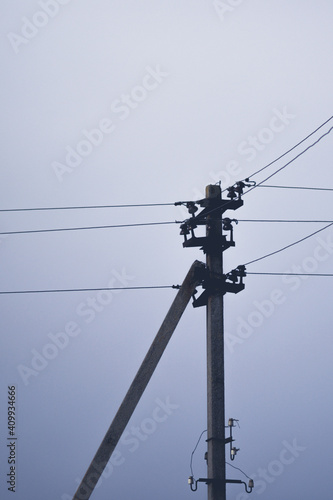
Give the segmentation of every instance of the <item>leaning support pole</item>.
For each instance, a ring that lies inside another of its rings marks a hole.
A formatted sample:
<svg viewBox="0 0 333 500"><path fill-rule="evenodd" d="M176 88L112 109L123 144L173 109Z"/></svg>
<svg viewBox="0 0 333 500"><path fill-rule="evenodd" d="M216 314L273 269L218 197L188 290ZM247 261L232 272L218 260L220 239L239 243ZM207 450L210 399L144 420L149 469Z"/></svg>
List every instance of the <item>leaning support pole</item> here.
<svg viewBox="0 0 333 500"><path fill-rule="evenodd" d="M159 330L133 381L106 434L72 500L88 500L92 493L133 413L161 357L196 287L202 280L203 271L206 265L196 260L192 265L180 288Z"/></svg>

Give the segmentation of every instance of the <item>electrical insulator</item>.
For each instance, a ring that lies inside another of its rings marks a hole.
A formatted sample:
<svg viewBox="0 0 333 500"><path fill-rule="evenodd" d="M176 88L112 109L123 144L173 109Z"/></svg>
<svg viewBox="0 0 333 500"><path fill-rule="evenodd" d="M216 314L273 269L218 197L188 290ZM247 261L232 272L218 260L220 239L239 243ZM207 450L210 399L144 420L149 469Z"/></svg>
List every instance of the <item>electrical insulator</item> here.
<svg viewBox="0 0 333 500"><path fill-rule="evenodd" d="M222 220L223 224L223 230L227 230L230 231L234 228L232 228L231 219L229 218L225 218Z"/></svg>
<svg viewBox="0 0 333 500"><path fill-rule="evenodd" d="M236 270L238 271L238 275L241 277L245 277L246 276L245 269L246 269L244 265L239 265Z"/></svg>
<svg viewBox="0 0 333 500"><path fill-rule="evenodd" d="M243 193L243 192L245 185L242 181L240 181L236 183L236 187L235 190L239 195L240 197Z"/></svg>
<svg viewBox="0 0 333 500"><path fill-rule="evenodd" d="M197 212L198 208L196 206L194 202L188 202L186 205L189 213L192 215L193 215Z"/></svg>
<svg viewBox="0 0 333 500"><path fill-rule="evenodd" d="M190 234L190 231L187 224L185 223L180 226L181 229L180 234L182 235L186 235Z"/></svg>
<svg viewBox="0 0 333 500"><path fill-rule="evenodd" d="M232 186L228 188L227 189L228 192L227 197L233 199L237 197L235 190L235 188L236 187Z"/></svg>

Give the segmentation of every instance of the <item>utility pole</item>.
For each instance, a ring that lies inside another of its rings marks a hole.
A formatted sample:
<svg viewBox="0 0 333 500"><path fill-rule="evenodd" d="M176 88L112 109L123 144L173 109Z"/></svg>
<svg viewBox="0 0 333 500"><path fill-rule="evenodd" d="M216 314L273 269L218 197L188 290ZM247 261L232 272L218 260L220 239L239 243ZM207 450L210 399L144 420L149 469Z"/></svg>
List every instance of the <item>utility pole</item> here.
<svg viewBox="0 0 333 500"><path fill-rule="evenodd" d="M208 484L208 500L226 500L225 443L225 395L224 372L224 329L223 306L223 293L216 291L212 291L208 298L207 305L207 466L208 478L213 479ZM207 269L211 277L223 275L222 228L221 189L220 185L208 185L206 189L206 197L211 213L207 215L206 233L208 242L206 258Z"/></svg>
<svg viewBox="0 0 333 500"><path fill-rule="evenodd" d="M230 437L225 439L224 348L223 315L223 297L226 292L237 293L244 289L243 278L245 274L245 266L239 266L226 275L223 274L222 257L225 250L234 245L232 220L221 216L227 210L235 210L244 204L241 198L245 184L241 181L228 189L228 199L222 200L221 185L210 185L206 187L206 198L195 202L178 202L174 205L185 205L192 216L181 224L181 233L184 237L183 247L200 247L206 255L206 265L198 261L193 263L129 389L104 438L74 495L73 500L88 500L95 489L96 485L133 413L190 299L193 298L193 307L207 306L207 441L207 456L208 478L195 480L191 475L189 482L192 491L196 491L198 482L205 482L208 486L208 500L226 500L226 483L244 484L247 492L252 492L253 483L251 479L248 487L242 480L227 480L225 472L225 445L230 442L230 453L236 454L237 448L231 448L233 419L231 418ZM200 225L206 226L206 237L196 237L193 231ZM196 288L200 284L204 290L199 298L195 298ZM196 204L204 208L196 217L198 209ZM222 232L230 231L229 240Z"/></svg>
<svg viewBox="0 0 333 500"><path fill-rule="evenodd" d="M226 500L226 484L234 481L226 479L226 467L225 445L232 442L232 438L225 439L225 397L224 368L224 322L223 299L226 292L237 293L244 289L243 278L245 274L245 266L240 266L227 275L223 275L223 253L229 246L234 246L232 220L228 218L222 219L222 214L227 210L235 210L244 204L241 198L245 184L241 181L234 187L228 188L228 200L222 200L221 185L207 185L206 190L206 198L195 202L184 202L192 217L186 220L181 226L181 233L184 237L183 247L200 247L206 255L206 274L202 284L204 291L199 298L194 300L193 307L206 306L207 322L207 476L196 481L191 475L189 482L192 491L196 491L198 482L205 482L208 487L208 500ZM194 231L198 225L206 225L206 237L196 237ZM230 231L229 241L223 234L223 230ZM204 208L199 214L195 215L198 209L197 204Z"/></svg>

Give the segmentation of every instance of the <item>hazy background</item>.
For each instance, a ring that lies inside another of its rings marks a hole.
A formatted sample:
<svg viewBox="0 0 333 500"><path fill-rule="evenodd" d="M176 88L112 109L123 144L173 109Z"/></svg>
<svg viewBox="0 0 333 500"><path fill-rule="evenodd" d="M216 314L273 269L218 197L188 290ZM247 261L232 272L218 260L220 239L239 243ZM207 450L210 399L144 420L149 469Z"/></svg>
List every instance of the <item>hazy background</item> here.
<svg viewBox="0 0 333 500"><path fill-rule="evenodd" d="M295 145L332 115L332 3L328 1L198 1L110 0L48 2L5 0L1 9L2 103L0 209L154 203L164 203L203 198L205 186L221 180L223 189L246 177ZM0 295L1 349L1 499L13 498L7 490L7 385L17 385L17 500L69 500L78 486L176 293L171 290L122 291L104 296L95 292L19 295ZM332 352L331 277L300 279L248 275L244 292L225 299L226 359L226 416L240 419L240 427L233 432L240 452L233 464L254 478L257 487L250 497L264 500L331 499L332 411ZM119 444L119 465L109 470L92 497L100 500L112 498L133 499L207 498L206 486L202 483L194 494L187 485L191 452L206 424L205 309L189 306L129 425L127 441ZM194 259L205 259L200 249L183 249L178 225L0 236L1 291L85 287L170 285L181 283ZM142 208L0 213L1 231L172 221L187 218L186 211L173 206ZM293 219L332 220L332 193L258 188L244 197L244 207L225 215L242 219ZM234 232L237 247L224 253L226 271L302 238L326 224L239 223ZM286 272L299 265L298 272L333 273L332 228L284 252L247 267L250 272ZM331 167L332 141L331 134L269 181L271 185L333 187ZM114 129L75 166L59 174L59 162L64 165L68 147L74 148L106 118L112 121ZM64 331L69 322L75 322L81 331L59 350L43 369L23 378L19 366L31 368L33 357L51 343L50 336ZM254 178L258 183L329 129L331 121L299 148ZM206 477L204 436L193 459L195 477ZM243 486L229 485L228 500L243 500ZM134 93L139 101L119 111L121 96ZM246 153L248 138L260 135L266 142ZM159 402L174 404L169 415L156 409ZM227 466L228 478L244 478L240 472ZM144 92L137 88L143 81L156 88ZM279 132L262 132L272 123L279 126ZM155 79L145 76L153 69L162 75ZM272 122L279 112L290 118ZM302 451L287 451L294 441ZM162 423L153 419L157 413L166 417ZM270 305L272 296L278 296L280 304ZM267 319L258 311L266 305ZM141 438L132 436L138 426ZM91 312L94 299L99 311Z"/></svg>

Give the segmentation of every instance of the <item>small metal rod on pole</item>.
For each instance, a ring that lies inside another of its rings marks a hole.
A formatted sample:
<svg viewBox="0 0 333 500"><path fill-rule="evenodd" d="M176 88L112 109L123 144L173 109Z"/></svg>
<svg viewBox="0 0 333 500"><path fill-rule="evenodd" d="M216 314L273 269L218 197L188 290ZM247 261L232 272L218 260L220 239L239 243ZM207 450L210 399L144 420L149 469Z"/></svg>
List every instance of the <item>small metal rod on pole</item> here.
<svg viewBox="0 0 333 500"><path fill-rule="evenodd" d="M207 309L207 447L207 477L211 480L208 484L208 500L226 500L225 440L225 395L224 372L224 342L223 319L223 292L211 290L208 298ZM212 210L207 216L206 234L208 243L206 253L206 260L209 276L222 276L223 272L222 254L222 209L216 208L221 206L221 185L210 185L205 188L208 201L208 208Z"/></svg>
<svg viewBox="0 0 333 500"><path fill-rule="evenodd" d="M154 340L136 375L104 438L91 463L78 488L72 500L88 500L105 468L141 397L175 329L182 315L196 288L202 281L205 265L199 261L195 261L192 265L181 286Z"/></svg>

